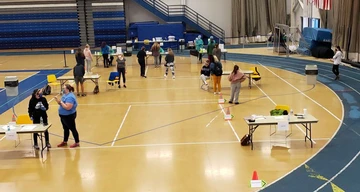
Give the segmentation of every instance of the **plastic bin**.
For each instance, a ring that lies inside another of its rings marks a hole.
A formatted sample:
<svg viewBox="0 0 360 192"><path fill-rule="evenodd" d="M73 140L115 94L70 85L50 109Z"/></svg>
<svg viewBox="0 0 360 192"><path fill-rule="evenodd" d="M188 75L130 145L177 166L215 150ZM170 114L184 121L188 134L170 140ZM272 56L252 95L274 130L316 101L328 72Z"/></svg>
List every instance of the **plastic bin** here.
<svg viewBox="0 0 360 192"><path fill-rule="evenodd" d="M19 82L17 76L6 76L4 82L4 86L6 89L6 95L10 97L11 96L18 96L18 88Z"/></svg>
<svg viewBox="0 0 360 192"><path fill-rule="evenodd" d="M318 72L318 68L317 65L306 65L305 70L305 72L308 86L309 85L315 85L317 81Z"/></svg>
<svg viewBox="0 0 360 192"><path fill-rule="evenodd" d="M126 41L126 51L128 52L132 52L133 48L133 44L132 41Z"/></svg>

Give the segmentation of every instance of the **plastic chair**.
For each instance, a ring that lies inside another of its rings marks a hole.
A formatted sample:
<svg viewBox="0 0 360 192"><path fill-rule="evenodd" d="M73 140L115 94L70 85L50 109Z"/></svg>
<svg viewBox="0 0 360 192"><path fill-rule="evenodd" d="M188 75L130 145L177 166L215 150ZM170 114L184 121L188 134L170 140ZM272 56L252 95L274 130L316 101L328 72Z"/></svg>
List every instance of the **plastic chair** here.
<svg viewBox="0 0 360 192"><path fill-rule="evenodd" d="M28 114L20 114L22 115L18 115L16 119L16 124L33 124L33 123ZM17 143L16 139L15 141L15 148L21 143L21 139L19 133L18 136L19 143ZM29 135L31 135L30 139L32 142L32 134Z"/></svg>
<svg viewBox="0 0 360 192"><path fill-rule="evenodd" d="M49 87L50 86L60 86L60 84L57 79L55 75L53 74L49 74L51 75L47 75L47 79Z"/></svg>
<svg viewBox="0 0 360 192"><path fill-rule="evenodd" d="M118 72L111 72L109 76L109 78L106 82L106 90L110 90L107 88L109 84L110 85L112 86L110 87L114 87L113 85L117 84L115 83L119 84L119 74ZM117 77L118 79L116 79Z"/></svg>
<svg viewBox="0 0 360 192"><path fill-rule="evenodd" d="M290 114L290 106L288 105L277 105L276 104L275 109L278 109L282 110L287 111L288 114ZM277 129L276 131L276 128L274 132L272 132L272 126L270 126L270 136L276 133ZM290 133L286 135L286 138L290 136L292 133L292 126L290 126ZM287 131L284 132L287 133Z"/></svg>
<svg viewBox="0 0 360 192"><path fill-rule="evenodd" d="M251 76L251 80L258 81L262 82L259 80L261 80L261 76L259 72L258 73L258 68L256 67L251 67L250 70L253 71L253 74L249 75Z"/></svg>

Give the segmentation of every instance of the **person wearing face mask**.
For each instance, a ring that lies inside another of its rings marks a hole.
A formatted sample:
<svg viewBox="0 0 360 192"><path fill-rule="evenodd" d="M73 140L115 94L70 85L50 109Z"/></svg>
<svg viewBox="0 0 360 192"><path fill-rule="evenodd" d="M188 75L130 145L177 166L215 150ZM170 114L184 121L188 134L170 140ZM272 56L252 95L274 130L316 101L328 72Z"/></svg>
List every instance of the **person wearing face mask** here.
<svg viewBox="0 0 360 192"><path fill-rule="evenodd" d="M119 83L118 88L121 88L120 81L122 76L123 82L123 87L126 88L126 75L125 77L126 71L126 62L125 64L126 59L124 58L122 54L119 54L117 60L116 59L117 65L117 70L119 74Z"/></svg>
<svg viewBox="0 0 360 192"><path fill-rule="evenodd" d="M42 118L44 126L48 125L48 119L47 112L46 112L49 108L49 106L46 98L42 96L42 89L35 89L32 94L32 96L29 102L28 109L28 113L33 122L33 124L40 124ZM34 133L33 136L34 144L34 148L38 150L39 149L38 142L38 133ZM44 133L46 145L48 148L52 148L51 147L49 140L49 134L47 130Z"/></svg>
<svg viewBox="0 0 360 192"><path fill-rule="evenodd" d="M56 96L54 97L55 101L59 104L59 108L58 110L61 121L64 131L64 135L63 142L56 146L58 147L62 147L67 146L68 139L71 131L74 138L75 142L74 144L70 145L70 148L80 147L79 135L78 132L76 128L76 124L75 120L77 116L77 106L78 104L75 96L73 92L74 92L74 88L70 85L69 84L65 84L63 88L63 95L61 99L60 99Z"/></svg>

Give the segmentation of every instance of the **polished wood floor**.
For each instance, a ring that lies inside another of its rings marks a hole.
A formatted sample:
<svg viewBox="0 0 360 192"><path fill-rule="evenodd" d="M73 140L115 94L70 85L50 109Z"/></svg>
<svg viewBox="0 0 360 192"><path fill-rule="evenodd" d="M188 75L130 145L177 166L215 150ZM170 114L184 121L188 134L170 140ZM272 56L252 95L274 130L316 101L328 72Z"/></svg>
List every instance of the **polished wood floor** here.
<svg viewBox="0 0 360 192"><path fill-rule="evenodd" d="M191 65L188 58L176 57L176 79L163 79L164 67L156 69L152 64L147 67L147 80L140 77L139 67L134 58L132 65L128 67L126 88L105 90L106 81L109 73L113 68L93 67L93 73L101 74L100 91L98 95L91 94L94 84L86 82L87 97L79 97L77 125L80 135L81 147L76 149L55 148L62 140L62 129L58 115L57 106L53 101L53 96L46 96L51 105L48 114L50 121L53 125L50 130L50 139L53 147L46 155L46 161L42 163L37 152L31 149L31 135L21 135L22 143L15 149L13 141L8 141L2 138L0 144L0 191L12 192L19 191L87 191L161 192L194 191L198 192L225 191L255 191L248 187L252 172L256 170L260 178L269 183L286 174L319 151L332 136L339 126L343 111L341 102L331 90L319 83L313 88L305 83L305 77L294 73L275 68L258 66L263 77L261 84L249 89L243 84L240 97L241 105L233 106L226 104L220 106L217 102L218 96L200 89L199 76L201 65ZM249 147L241 147L237 140L247 133L247 127L242 118L251 114L268 115L270 110L274 108L275 104L286 104L291 106L295 113L307 108L309 112L319 119L319 123L313 126L313 137L316 143L313 148L303 142L304 128L293 126L293 134L286 140L284 132L269 137L269 127L260 127L255 133L255 148L252 152ZM0 56L0 70L16 69L21 70L63 68L63 55L39 55L37 56ZM231 70L235 62L242 69L247 69L254 64L227 61L224 65L225 70ZM27 113L28 98L18 104L15 108L17 114ZM229 107L235 118L229 122L224 121L222 107ZM228 82L224 76L222 80L224 98L228 100L230 91ZM0 124L6 124L11 118L11 110L0 115ZM12 74L18 76L20 80L35 74L31 72L17 72ZM75 62L72 55L67 55L67 63L72 67ZM0 73L1 82L9 73ZM287 83L277 77L274 73L282 77ZM304 93L299 93L296 88Z"/></svg>

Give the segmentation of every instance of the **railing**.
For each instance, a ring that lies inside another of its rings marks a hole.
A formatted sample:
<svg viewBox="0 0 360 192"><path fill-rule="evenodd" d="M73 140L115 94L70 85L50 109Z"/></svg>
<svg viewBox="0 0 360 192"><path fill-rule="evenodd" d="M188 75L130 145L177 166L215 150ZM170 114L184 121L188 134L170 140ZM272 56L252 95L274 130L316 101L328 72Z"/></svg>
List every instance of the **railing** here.
<svg viewBox="0 0 360 192"><path fill-rule="evenodd" d="M219 40L224 41L225 39L225 33L223 29L216 25L212 22L189 7L185 5L168 5L162 1L160 0L141 0L146 3L150 6L155 10L158 11L164 15L168 17L175 17L180 16L184 17L197 25L219 39Z"/></svg>

